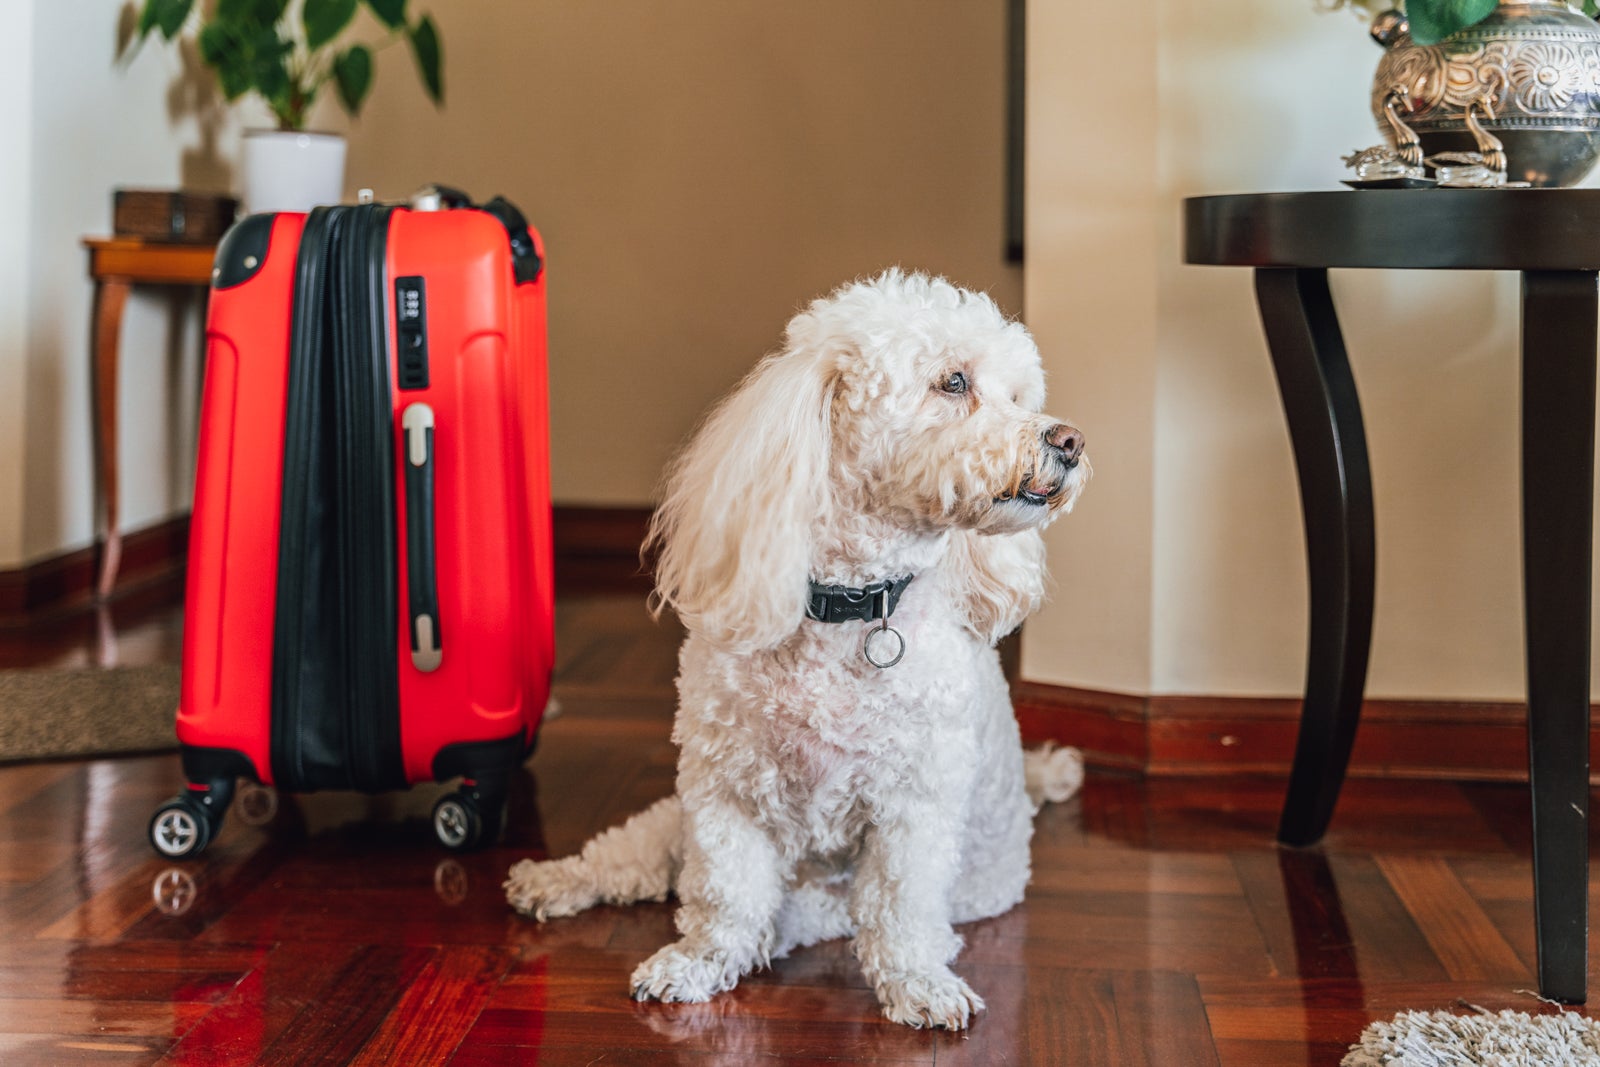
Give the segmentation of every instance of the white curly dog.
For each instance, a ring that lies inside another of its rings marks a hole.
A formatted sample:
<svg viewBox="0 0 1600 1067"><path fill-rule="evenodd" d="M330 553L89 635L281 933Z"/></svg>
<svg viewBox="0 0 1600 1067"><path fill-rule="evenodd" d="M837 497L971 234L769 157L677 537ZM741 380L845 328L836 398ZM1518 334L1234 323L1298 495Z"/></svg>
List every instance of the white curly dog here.
<svg viewBox="0 0 1600 1067"><path fill-rule="evenodd" d="M698 1003L735 986L742 975L801 946L847 936L889 1019L912 1025L962 1029L984 1003L949 967L963 942L951 926L999 914L1021 901L1030 872L1029 843L1037 804L1071 795L1083 778L1076 749L1024 753L995 644L1038 606L1045 588L1043 526L1072 507L1090 473L1080 431L1042 412L1045 390L1039 354L1026 328L1005 318L991 299L935 278L893 270L815 301L788 324L783 349L765 358L713 412L673 467L647 543L658 551L656 605L674 608L689 633L680 653L677 792L558 861L517 863L505 885L513 907L542 921L593 906L677 896L679 940L652 955L631 976L636 998Z"/></svg>

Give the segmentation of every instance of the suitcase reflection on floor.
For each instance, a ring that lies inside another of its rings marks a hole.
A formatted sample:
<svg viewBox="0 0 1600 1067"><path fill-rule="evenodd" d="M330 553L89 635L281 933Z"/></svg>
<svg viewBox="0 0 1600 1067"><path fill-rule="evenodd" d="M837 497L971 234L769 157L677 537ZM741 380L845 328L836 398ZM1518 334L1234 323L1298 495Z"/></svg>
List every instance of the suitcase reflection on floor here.
<svg viewBox="0 0 1600 1067"><path fill-rule="evenodd" d="M236 801L239 817L224 827L200 862L165 866L150 881L150 895L158 915L198 930L209 922L218 903L237 896L239 879L255 866L293 856L318 864L332 864L339 872L333 885L324 876L318 884L350 890L411 890L427 885L443 909L458 909L474 897L498 900L505 858L511 852L547 855L536 779L530 767L523 766L510 779L507 804L513 813L498 847L472 855L437 855L415 847L439 796L450 795L442 786L372 796L334 792L288 795L254 783L240 782ZM400 883L396 880L395 857L402 857ZM219 901L207 906L208 891L220 894ZM488 906L482 913L499 919L499 910Z"/></svg>
<svg viewBox="0 0 1600 1067"><path fill-rule="evenodd" d="M178 918L188 913L200 896L200 887L193 874L185 867L167 867L154 877L151 884L151 897L159 914L172 918ZM456 859L447 857L438 861L433 868L433 887L438 900L448 907L458 907L468 899L473 880L465 867Z"/></svg>

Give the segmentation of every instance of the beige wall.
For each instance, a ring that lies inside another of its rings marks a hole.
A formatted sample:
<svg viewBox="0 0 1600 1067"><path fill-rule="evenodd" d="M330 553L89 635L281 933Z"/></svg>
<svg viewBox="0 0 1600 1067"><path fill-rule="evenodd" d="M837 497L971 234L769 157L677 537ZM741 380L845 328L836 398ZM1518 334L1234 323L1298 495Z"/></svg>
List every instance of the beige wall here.
<svg viewBox="0 0 1600 1067"><path fill-rule="evenodd" d="M792 0L734 3L717 0L482 0L434 6L446 48L447 108L429 108L399 53L380 55L376 98L351 142L350 186L374 185L381 197L400 196L430 179L512 197L544 232L550 251L554 495L561 503L648 503L664 462L706 407L776 342L788 317L808 299L846 280L896 264L950 274L1020 312L1021 271L1003 264L1004 5L996 0Z"/></svg>
<svg viewBox="0 0 1600 1067"><path fill-rule="evenodd" d="M437 18L444 45L447 106L438 112L424 99L404 45L379 53L374 95L354 125L329 100L314 124L352 132L347 187L399 199L427 180L513 197L544 232L550 248L554 490L560 503L648 504L663 463L706 406L775 343L788 316L809 298L845 280L895 263L947 273L1020 311L1021 269L1002 263L1004 5L953 0L791 0L743 4L712 0L417 0ZM27 230L26 263L31 280L25 338L11 317L0 319L0 568L88 544L92 538L88 342L90 298L78 236L109 230L112 186L224 185L239 126L265 124L259 106L198 118L179 53L150 46L123 70L112 66L119 0L22 1L33 21L31 83L10 63L0 77L32 84L31 131L3 129L25 160L0 151L0 183L33 182L4 222ZM131 302L125 322L122 421L125 526L138 527L186 508L194 421L196 318L170 312L166 298L142 293ZM25 450L3 451L19 423L4 417L9 403L26 412ZM0 249L0 279L20 268Z"/></svg>
<svg viewBox="0 0 1600 1067"><path fill-rule="evenodd" d="M1056 0L1030 4L1028 318L1045 351L1056 393L1085 427L1098 474L1075 515L1051 531L1058 596L1025 635L1024 673L1035 680L1136 692L1290 696L1303 685L1306 620L1303 537L1290 447L1255 309L1249 271L1181 265L1180 200L1189 195L1265 190L1338 189L1340 155L1379 140L1365 108L1368 84L1379 53L1352 16L1316 13L1311 3L1265 4L1245 1L1118 7L1115 24L1093 25L1088 9ZM1332 282L1368 427L1377 524L1378 578L1369 693L1381 697L1517 699L1522 691L1518 461L1517 281L1512 275L1335 271ZM1081 42L1115 37L1118 50L1084 49Z"/></svg>

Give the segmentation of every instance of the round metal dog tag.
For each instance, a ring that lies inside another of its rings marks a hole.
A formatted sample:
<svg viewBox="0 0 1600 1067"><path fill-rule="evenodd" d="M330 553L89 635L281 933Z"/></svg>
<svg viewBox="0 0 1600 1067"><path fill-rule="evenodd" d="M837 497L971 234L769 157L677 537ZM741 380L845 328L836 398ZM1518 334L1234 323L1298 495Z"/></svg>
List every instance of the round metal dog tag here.
<svg viewBox="0 0 1600 1067"><path fill-rule="evenodd" d="M863 646L863 653L868 662L881 669L892 667L902 659L906 647L903 635L886 624L881 627L872 629L866 635ZM885 644L888 638L893 638L893 645ZM875 655L875 645L881 648ZM892 649L892 656L888 653Z"/></svg>

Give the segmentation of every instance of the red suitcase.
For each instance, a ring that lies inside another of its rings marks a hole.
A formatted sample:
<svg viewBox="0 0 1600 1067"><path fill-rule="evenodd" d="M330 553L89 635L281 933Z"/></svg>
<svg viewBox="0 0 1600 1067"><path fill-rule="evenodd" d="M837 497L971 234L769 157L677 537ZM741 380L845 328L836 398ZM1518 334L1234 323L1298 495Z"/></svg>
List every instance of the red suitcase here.
<svg viewBox="0 0 1600 1067"><path fill-rule="evenodd" d="M541 244L514 207L498 199L485 207L428 211L368 204L246 218L219 245L207 323L207 357L190 546L178 732L188 790L159 808L150 824L151 842L166 857L191 856L212 840L240 776L292 793L331 788L379 792L427 780L464 780L434 808L434 831L449 848L471 848L497 833L509 775L529 754L549 692L553 645L545 290Z"/></svg>

